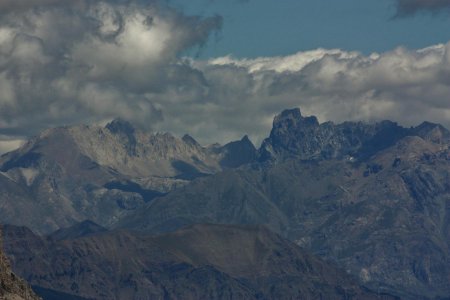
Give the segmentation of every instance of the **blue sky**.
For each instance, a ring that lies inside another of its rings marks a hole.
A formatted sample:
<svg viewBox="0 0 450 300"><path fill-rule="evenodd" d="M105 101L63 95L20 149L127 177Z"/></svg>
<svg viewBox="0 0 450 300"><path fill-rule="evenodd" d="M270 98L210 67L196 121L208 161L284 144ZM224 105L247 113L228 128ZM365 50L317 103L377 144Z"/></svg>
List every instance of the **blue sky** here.
<svg viewBox="0 0 450 300"><path fill-rule="evenodd" d="M236 57L249 57L285 55L300 51L314 49L319 47L361 51L366 54L390 50L398 46L404 46L414 49L426 47L433 44L444 43L450 40L450 16L446 13L421 13L411 16L394 18L396 11L395 2L391 0L310 0L251 0L243 2L238 1L172 0L171 3L188 14L210 16L216 14L223 16L223 27L217 39L212 39L200 53L200 57L213 57L231 54Z"/></svg>

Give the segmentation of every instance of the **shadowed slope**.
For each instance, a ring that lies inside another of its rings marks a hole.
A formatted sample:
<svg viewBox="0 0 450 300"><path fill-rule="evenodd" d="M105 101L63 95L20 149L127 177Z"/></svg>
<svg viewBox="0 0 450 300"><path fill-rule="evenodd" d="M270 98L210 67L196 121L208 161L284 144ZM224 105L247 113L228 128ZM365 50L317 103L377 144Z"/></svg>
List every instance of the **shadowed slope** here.
<svg viewBox="0 0 450 300"><path fill-rule="evenodd" d="M391 146L364 160L322 160L316 161L288 160L274 164L258 165L218 174L208 178L201 179L148 205L143 209L119 224L124 227L149 232L170 231L185 225L203 222L237 224L265 224L273 230L286 236L313 252L337 263L375 289L395 293L408 299L422 298L450 297L450 151L441 144L415 136L406 136Z"/></svg>
<svg viewBox="0 0 450 300"><path fill-rule="evenodd" d="M1 229L0 231L0 299L7 300L39 300L40 298L34 294L34 293L25 281L15 275L12 271L8 260L3 252L2 238Z"/></svg>
<svg viewBox="0 0 450 300"><path fill-rule="evenodd" d="M379 299L376 294L371 293L360 287L357 282L341 271L304 251L294 244L281 238L262 227L253 227L210 225L198 225L175 232L157 237L136 235L123 231L109 232L78 239L64 240L57 242L36 236L24 228L5 226L6 240L6 248L13 259L14 268L34 285L51 290L68 293L87 298L106 299L302 299ZM380 299L394 299L383 295Z"/></svg>

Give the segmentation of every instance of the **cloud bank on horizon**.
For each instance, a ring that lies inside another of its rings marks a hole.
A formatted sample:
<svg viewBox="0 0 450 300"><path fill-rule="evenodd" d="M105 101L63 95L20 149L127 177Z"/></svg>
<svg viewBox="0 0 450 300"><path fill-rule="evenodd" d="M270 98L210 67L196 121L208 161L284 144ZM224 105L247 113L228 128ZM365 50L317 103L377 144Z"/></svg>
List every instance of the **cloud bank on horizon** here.
<svg viewBox="0 0 450 300"><path fill-rule="evenodd" d="M21 139L31 136L48 127L77 123L99 123L118 117L128 120L143 128L180 134L189 133L204 143L224 142L249 134L254 141L258 142L268 135L274 115L286 108L300 107L304 113L317 115L321 121L335 121L354 120L373 121L391 119L405 125L415 125L425 120L440 122L450 128L450 44L435 45L425 49L413 50L400 47L388 52L369 55L335 49L318 49L281 57L265 57L250 59L236 59L231 56L202 60L182 57L186 50L204 45L212 35L222 27L222 17L188 16L159 1L82 1L32 0L8 1L0 3L3 13L0 17L0 153L19 145Z"/></svg>

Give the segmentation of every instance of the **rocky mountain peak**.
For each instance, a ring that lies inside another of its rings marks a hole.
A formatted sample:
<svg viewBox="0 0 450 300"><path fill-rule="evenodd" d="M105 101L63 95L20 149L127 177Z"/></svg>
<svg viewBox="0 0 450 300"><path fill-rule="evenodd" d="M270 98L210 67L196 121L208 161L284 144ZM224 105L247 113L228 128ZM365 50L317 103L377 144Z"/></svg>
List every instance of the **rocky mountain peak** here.
<svg viewBox="0 0 450 300"><path fill-rule="evenodd" d="M250 144L254 145L253 144L250 140L248 136L249 135L245 135L240 141L246 144Z"/></svg>
<svg viewBox="0 0 450 300"><path fill-rule="evenodd" d="M134 126L128 121L125 120L120 118L116 118L105 126L109 131L116 134L121 133L126 135L130 135L134 134L135 130Z"/></svg>
<svg viewBox="0 0 450 300"><path fill-rule="evenodd" d="M194 146L200 146L200 145L193 137L188 134L185 134L182 138L183 141L187 144Z"/></svg>
<svg viewBox="0 0 450 300"><path fill-rule="evenodd" d="M286 109L284 110L274 118L274 123L278 123L280 121L284 119L300 119L302 118L302 114L301 113L300 108L294 108L292 109Z"/></svg>
<svg viewBox="0 0 450 300"><path fill-rule="evenodd" d="M244 164L254 161L257 155L257 150L246 134L241 140L228 143L224 147L219 150L223 153L223 157L220 162L221 166L227 168L235 168Z"/></svg>
<svg viewBox="0 0 450 300"><path fill-rule="evenodd" d="M416 127L414 128L418 131L428 131L433 129L437 127L441 127L441 125L439 124L427 121L425 121Z"/></svg>
<svg viewBox="0 0 450 300"><path fill-rule="evenodd" d="M273 125L269 138L263 141L260 151L260 160L282 159L293 156L299 156L306 159L319 155L322 151L324 144L334 134L334 125L330 122L320 125L317 118L313 116L304 117L298 108L283 111L283 112L274 118Z"/></svg>
<svg viewBox="0 0 450 300"><path fill-rule="evenodd" d="M300 109L291 109L284 111L275 117L270 135L263 143L259 153L260 160L282 160L293 157L305 160L316 160L340 158L347 156L363 158L367 158L377 151L390 146L397 141L407 135L415 134L410 130L406 129L391 121L384 121L374 124L368 124L361 122L346 122L339 124L335 124L332 122L327 122L320 124L315 116L311 116L305 117L301 115Z"/></svg>
<svg viewBox="0 0 450 300"><path fill-rule="evenodd" d="M105 128L109 130L112 133L122 138L128 155L133 156L137 156L137 149L136 151L137 142L135 134L135 129L131 123L121 118L117 118L107 124Z"/></svg>
<svg viewBox="0 0 450 300"><path fill-rule="evenodd" d="M278 129L293 128L307 127L311 126L315 127L319 126L319 122L315 116L303 117L299 108L285 110L274 118L273 127L274 130Z"/></svg>
<svg viewBox="0 0 450 300"><path fill-rule="evenodd" d="M424 122L411 130L418 136L419 136L425 140L440 144L443 143L450 141L450 131L448 130L444 127L442 125L430 122Z"/></svg>

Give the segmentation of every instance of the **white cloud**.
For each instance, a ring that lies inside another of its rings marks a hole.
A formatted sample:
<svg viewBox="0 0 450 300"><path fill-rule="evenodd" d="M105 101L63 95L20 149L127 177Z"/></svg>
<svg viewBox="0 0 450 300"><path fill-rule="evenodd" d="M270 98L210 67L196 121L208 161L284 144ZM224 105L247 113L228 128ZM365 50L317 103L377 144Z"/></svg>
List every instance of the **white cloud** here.
<svg viewBox="0 0 450 300"><path fill-rule="evenodd" d="M45 5L49 5L57 3L75 1L73 0L2 0L0 3L0 12L3 12L18 11L31 8Z"/></svg>
<svg viewBox="0 0 450 300"><path fill-rule="evenodd" d="M16 140L1 140L0 138L0 155L7 152L12 151L18 148L24 144L25 142L25 141L20 139Z"/></svg>
<svg viewBox="0 0 450 300"><path fill-rule="evenodd" d="M253 59L234 59L230 56L228 56L211 59L208 63L212 65L233 65L246 68L252 73L260 71L267 71L272 70L278 72L297 72L310 63L321 59L328 55L335 55L342 59L346 58L350 58L358 56L358 52L346 52L336 49L330 49L330 50L319 48L319 49L303 52L299 52L293 55L273 57L264 57Z"/></svg>
<svg viewBox="0 0 450 300"><path fill-rule="evenodd" d="M329 121L362 120L370 122L385 119L391 119L407 126L416 125L425 120L439 122L450 127L448 112L450 108L450 61L447 57L450 49L450 45L436 45L425 49L411 50L400 47L385 53L377 53L367 56L354 52L321 49L299 53L285 57L266 57L254 59L236 59L229 56L202 62L193 61L192 65L202 71L208 87L208 93L206 97L218 107L222 107L221 113L213 114L210 109L198 114L208 116L212 114L211 122L221 122L220 128L226 128L236 136L238 131L250 133L258 142L271 130L267 120L282 109L291 107L300 106L305 113L317 115L321 121Z"/></svg>
<svg viewBox="0 0 450 300"><path fill-rule="evenodd" d="M47 127L51 126L121 117L135 121L139 125L149 127L162 118L161 111L156 108L147 94L159 94L171 84L180 80L179 76L189 77L192 70L185 71L178 61L178 55L190 47L201 45L206 42L210 33L220 28L221 22L220 16L207 18L186 16L158 1L130 1L121 5L122 1L91 1L79 6L65 1L22 1L13 5L12 2L2 3L0 7L14 7L14 13L3 13L0 18L0 114L2 121L0 133L31 135ZM28 9L40 3L37 9Z"/></svg>
<svg viewBox="0 0 450 300"><path fill-rule="evenodd" d="M269 134L273 116L285 108L300 107L305 114L316 114L321 121L370 120L391 119L407 126L417 124L425 120L439 122L450 128L450 45L437 45L417 50L398 48L388 52L369 55L335 49L318 49L281 57L264 57L252 59L239 59L229 56L203 61L179 58L187 48L204 44L212 32L220 27L221 19L217 17L205 18L184 15L178 11L154 1L144 7L140 1L122 6L119 1L97 1L85 6L50 5L31 10L19 10L0 16L0 135L0 141L13 136L30 136L47 127L84 122L100 122L117 116L130 120L141 126L179 134L190 133L204 143L223 142L249 134L257 143Z"/></svg>

